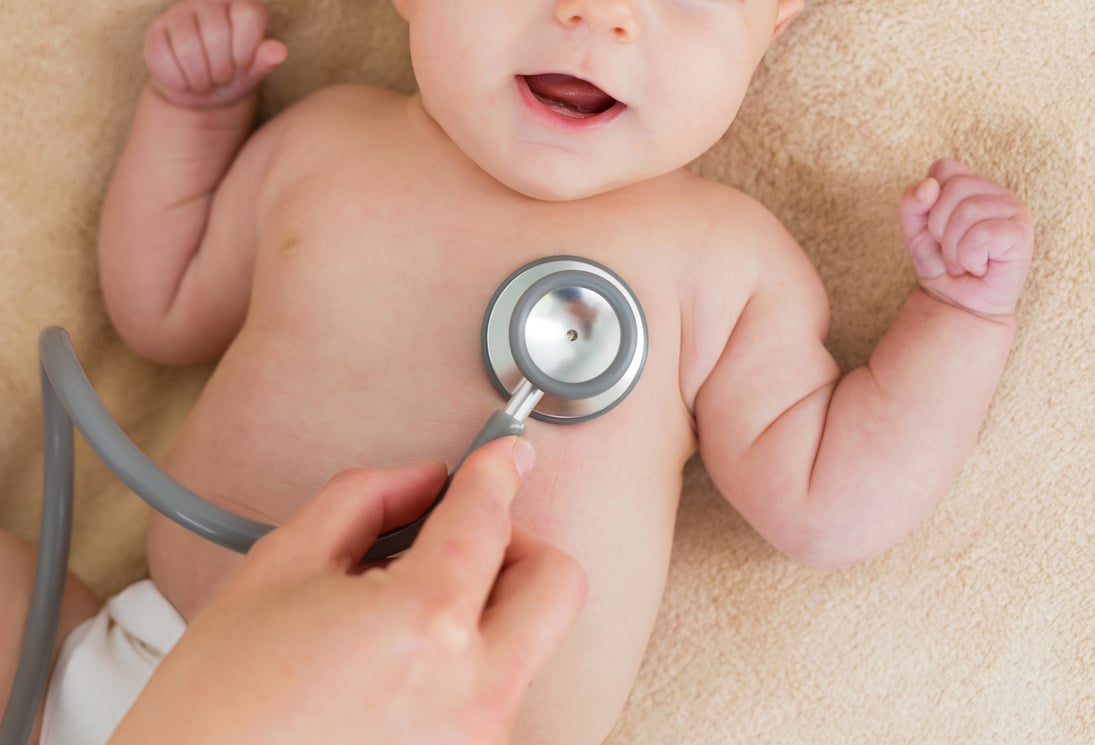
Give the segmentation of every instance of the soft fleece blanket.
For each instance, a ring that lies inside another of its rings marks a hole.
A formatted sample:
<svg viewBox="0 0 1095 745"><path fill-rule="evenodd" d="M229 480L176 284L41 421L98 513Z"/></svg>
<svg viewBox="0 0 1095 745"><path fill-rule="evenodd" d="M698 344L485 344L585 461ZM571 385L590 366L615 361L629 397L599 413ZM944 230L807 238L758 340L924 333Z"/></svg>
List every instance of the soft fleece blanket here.
<svg viewBox="0 0 1095 745"><path fill-rule="evenodd" d="M611 740L612 745L668 743L1089 743L1095 741L1095 219L1095 5L1086 0L1046 3L1012 0L912 0L872 4L857 0L807 0L807 10L768 54L738 120L718 146L694 165L702 174L741 187L767 204L791 229L814 261L832 297L830 346L844 367L862 364L914 281L896 222L897 195L938 156L955 156L1006 184L1027 200L1037 223L1037 254L1020 310L1018 340L977 449L961 476L928 522L888 554L863 566L826 572L797 566L767 547L715 492L698 463L689 466L665 602L635 689ZM132 437L153 456L162 453L209 369L161 369L137 360L122 347L106 321L96 284L94 251L97 211L142 81L141 40L164 0L5 0L0 3L0 411L0 524L30 538L37 533L40 442L36 335L45 324L64 324L103 398ZM385 0L271 0L274 32L290 45L291 59L267 84L264 111L269 115L322 84L355 79L407 90L413 88L403 25ZM142 574L143 507L80 444L73 566L99 593L110 593Z"/></svg>

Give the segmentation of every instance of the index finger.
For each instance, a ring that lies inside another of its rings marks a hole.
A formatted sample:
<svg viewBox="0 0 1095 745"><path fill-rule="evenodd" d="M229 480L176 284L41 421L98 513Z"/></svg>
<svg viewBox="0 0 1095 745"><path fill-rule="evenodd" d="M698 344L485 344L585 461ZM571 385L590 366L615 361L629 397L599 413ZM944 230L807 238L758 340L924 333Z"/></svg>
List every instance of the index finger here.
<svg viewBox="0 0 1095 745"><path fill-rule="evenodd" d="M519 488L523 476L531 467L534 456L529 441L511 436L490 442L472 453L454 475L445 497L426 521L415 543L388 569L398 573L416 575L408 584L436 611L448 610L461 622L476 623L499 572L510 538L509 508Z"/></svg>

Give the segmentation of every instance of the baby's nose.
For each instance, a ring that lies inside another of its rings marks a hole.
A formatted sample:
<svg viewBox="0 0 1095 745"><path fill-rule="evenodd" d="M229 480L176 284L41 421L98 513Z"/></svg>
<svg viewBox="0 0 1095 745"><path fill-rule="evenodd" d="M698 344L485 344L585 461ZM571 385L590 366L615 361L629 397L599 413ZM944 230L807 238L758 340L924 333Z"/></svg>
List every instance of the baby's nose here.
<svg viewBox="0 0 1095 745"><path fill-rule="evenodd" d="M640 33L640 26L633 0L557 0L555 15L557 20L566 27L575 27L585 22L595 31L610 31L617 40L625 42L633 41Z"/></svg>

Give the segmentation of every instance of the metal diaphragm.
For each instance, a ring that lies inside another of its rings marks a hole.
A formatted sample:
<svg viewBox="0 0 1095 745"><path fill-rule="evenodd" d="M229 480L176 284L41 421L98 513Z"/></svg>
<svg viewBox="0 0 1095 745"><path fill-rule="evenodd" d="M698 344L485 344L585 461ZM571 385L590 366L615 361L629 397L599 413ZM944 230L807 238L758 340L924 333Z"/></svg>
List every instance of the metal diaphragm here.
<svg viewBox="0 0 1095 745"><path fill-rule="evenodd" d="M525 378L545 394L531 414L532 418L555 423L574 423L592 418L616 406L635 386L644 366L647 352L647 328L642 309L630 288L617 275L598 263L572 256L554 256L532 262L514 272L495 293L488 306L481 331L484 360L494 384L507 399Z"/></svg>

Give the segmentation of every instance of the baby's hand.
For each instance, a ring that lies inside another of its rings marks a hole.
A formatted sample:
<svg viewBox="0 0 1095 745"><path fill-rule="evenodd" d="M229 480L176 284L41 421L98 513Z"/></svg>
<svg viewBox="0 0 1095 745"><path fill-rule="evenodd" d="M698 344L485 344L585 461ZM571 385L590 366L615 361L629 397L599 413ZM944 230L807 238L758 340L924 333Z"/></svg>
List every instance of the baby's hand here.
<svg viewBox="0 0 1095 745"><path fill-rule="evenodd" d="M230 105L244 98L286 58L286 48L281 42L265 38L268 19L267 10L260 0L184 0L169 9L151 25L145 37L144 56L153 87L169 102L185 108L212 108Z"/></svg>
<svg viewBox="0 0 1095 745"><path fill-rule="evenodd" d="M1029 210L1016 196L1000 185L973 173L957 160L939 160L932 164L925 179L909 187L901 198L900 212L905 240L921 285L929 294L978 314L987 316L1013 313L1030 264L1033 247L1033 232Z"/></svg>

